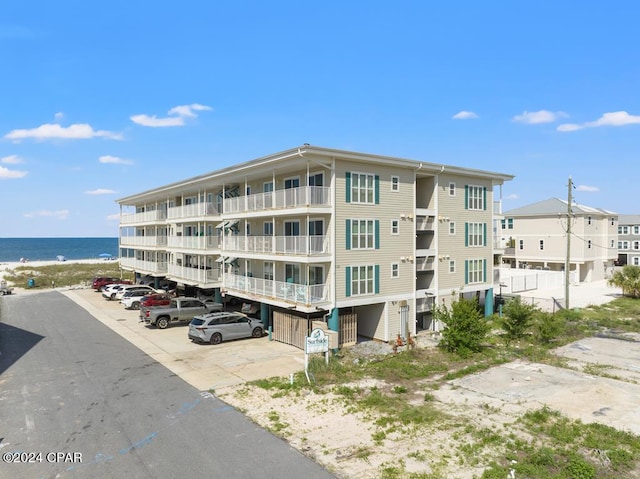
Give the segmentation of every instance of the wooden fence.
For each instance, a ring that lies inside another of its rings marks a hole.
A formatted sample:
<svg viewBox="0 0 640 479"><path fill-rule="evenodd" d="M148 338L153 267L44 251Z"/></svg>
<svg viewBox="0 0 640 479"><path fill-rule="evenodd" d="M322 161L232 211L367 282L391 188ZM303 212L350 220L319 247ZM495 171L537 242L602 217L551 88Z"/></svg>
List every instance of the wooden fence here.
<svg viewBox="0 0 640 479"><path fill-rule="evenodd" d="M318 321L305 318L289 313L278 311L273 311L273 331L272 335L274 340L297 347L304 350L305 344L305 339L308 335L310 331L312 321ZM357 341L357 314L353 313L339 315L339 347L354 345Z"/></svg>

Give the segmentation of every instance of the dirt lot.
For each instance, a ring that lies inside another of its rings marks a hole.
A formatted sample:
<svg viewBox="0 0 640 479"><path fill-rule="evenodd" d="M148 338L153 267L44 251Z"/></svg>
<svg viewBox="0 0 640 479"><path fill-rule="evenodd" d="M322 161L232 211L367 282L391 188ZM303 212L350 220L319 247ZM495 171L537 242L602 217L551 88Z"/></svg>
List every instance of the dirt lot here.
<svg viewBox="0 0 640 479"><path fill-rule="evenodd" d="M567 345L555 353L568 359L568 368L516 361L483 372L448 382L445 387L430 392L435 398L435 406L450 419L433 427L399 430L381 440L375 436L381 431L367 411L354 410L343 396L331 393L317 395L313 393L298 396L282 395L256 387L238 386L215 391L219 397L243 411L256 422L283 436L295 447L344 478L379 478L383 468L400 464L406 473L426 474L422 477L465 478L479 477L491 458L495 459L495 451L480 452L474 464L459 460L456 451L468 446L473 439L464 434L468 425L506 435L523 433L517 429L516 421L523 413L546 405L569 417L587 422L597 422L640 434L640 344L633 335L624 339L591 338ZM370 381L352 385L365 389L385 385ZM406 399L417 404L424 403L425 389L421 394Z"/></svg>

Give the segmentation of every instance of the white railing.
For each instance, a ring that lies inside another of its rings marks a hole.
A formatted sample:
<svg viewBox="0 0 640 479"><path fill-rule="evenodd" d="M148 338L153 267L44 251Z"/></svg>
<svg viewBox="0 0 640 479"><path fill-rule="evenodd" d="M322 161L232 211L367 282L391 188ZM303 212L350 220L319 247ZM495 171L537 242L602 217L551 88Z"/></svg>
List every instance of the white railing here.
<svg viewBox="0 0 640 479"><path fill-rule="evenodd" d="M152 222L163 221L166 219L166 215L164 211L160 210L153 210L139 213L125 214L120 215L120 224L147 223Z"/></svg>
<svg viewBox="0 0 640 479"><path fill-rule="evenodd" d="M174 264L168 264L168 274L173 278L179 280L178 282L197 283L203 284L208 283L214 283L221 280L221 271L219 267L212 268L212 269L188 267Z"/></svg>
<svg viewBox="0 0 640 479"><path fill-rule="evenodd" d="M224 287L229 290L235 290L250 294L279 299L284 301L309 305L323 303L329 300L329 291L328 284L311 285L307 285L250 277L234 274L224 274Z"/></svg>
<svg viewBox="0 0 640 479"><path fill-rule="evenodd" d="M130 268L138 272L143 272L149 274L163 274L163 275L167 273L167 262L156 262L136 259L134 258L120 258L120 265L124 268Z"/></svg>
<svg viewBox="0 0 640 479"><path fill-rule="evenodd" d="M435 266L435 262L433 258L434 257L417 257L416 260L416 271L430 271L434 270Z"/></svg>
<svg viewBox="0 0 640 479"><path fill-rule="evenodd" d="M163 247L167 245L167 236L124 236L120 238L120 246L132 246L155 247Z"/></svg>
<svg viewBox="0 0 640 479"><path fill-rule="evenodd" d="M435 219L432 217L428 217L418 216L416 219L416 231L430 231L434 229Z"/></svg>
<svg viewBox="0 0 640 479"><path fill-rule="evenodd" d="M219 213L216 209L214 203L208 202L198 203L168 208L167 219L180 219L194 217L215 216L219 216Z"/></svg>
<svg viewBox="0 0 640 479"><path fill-rule="evenodd" d="M168 236L168 247L171 248L199 249L204 250L213 248L217 249L218 245L218 236Z"/></svg>
<svg viewBox="0 0 640 479"><path fill-rule="evenodd" d="M493 202L493 214L498 215L502 215L502 201L500 200L498 200Z"/></svg>
<svg viewBox="0 0 640 479"><path fill-rule="evenodd" d="M424 298L420 298L416 299L416 312L429 312L433 310L433 306L434 300L432 297L426 297Z"/></svg>
<svg viewBox="0 0 640 479"><path fill-rule="evenodd" d="M325 236L229 236L224 238L224 251L278 254L307 255L322 255L329 254L329 238Z"/></svg>
<svg viewBox="0 0 640 479"><path fill-rule="evenodd" d="M331 206L331 201L330 188L326 187L307 186L297 188L285 189L268 192L230 198L225 198L223 210L226 215L236 213L277 209L310 206Z"/></svg>

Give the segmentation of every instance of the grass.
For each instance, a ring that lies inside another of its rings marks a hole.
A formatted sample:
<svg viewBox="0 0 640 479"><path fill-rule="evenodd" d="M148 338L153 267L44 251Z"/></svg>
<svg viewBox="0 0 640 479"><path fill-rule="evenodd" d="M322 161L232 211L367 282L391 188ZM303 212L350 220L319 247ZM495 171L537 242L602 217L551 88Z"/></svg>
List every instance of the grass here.
<svg viewBox="0 0 640 479"><path fill-rule="evenodd" d="M88 285L92 278L98 276L106 276L121 277L124 279L133 279L133 273L121 271L118 262L106 262L92 263L88 264L82 263L64 263L35 267L26 264L7 270L3 278L11 285L16 287L28 288L28 279L33 279L35 283L34 289L48 289L54 287L68 287L80 285Z"/></svg>

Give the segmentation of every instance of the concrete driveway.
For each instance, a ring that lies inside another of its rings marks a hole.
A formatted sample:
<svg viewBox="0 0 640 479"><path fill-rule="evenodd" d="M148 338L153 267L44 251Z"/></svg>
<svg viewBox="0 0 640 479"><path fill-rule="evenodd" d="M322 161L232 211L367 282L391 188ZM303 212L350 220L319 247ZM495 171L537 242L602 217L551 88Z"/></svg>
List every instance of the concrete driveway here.
<svg viewBox="0 0 640 479"><path fill-rule="evenodd" d="M196 388L205 391L241 384L248 381L276 376L286 376L304 369L304 351L275 341L270 341L267 336L258 339L252 338L222 343L216 346L194 344L187 337L187 327L183 325L174 326L161 330L139 322L138 311L127 310L118 302L106 301L100 294L90 289L74 289L60 292L87 310L97 319Z"/></svg>

